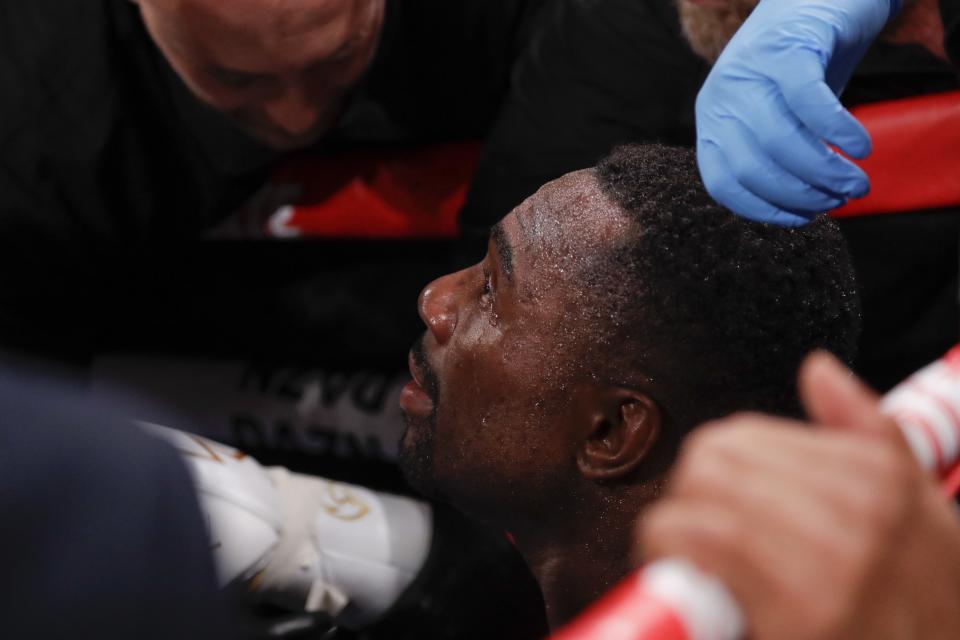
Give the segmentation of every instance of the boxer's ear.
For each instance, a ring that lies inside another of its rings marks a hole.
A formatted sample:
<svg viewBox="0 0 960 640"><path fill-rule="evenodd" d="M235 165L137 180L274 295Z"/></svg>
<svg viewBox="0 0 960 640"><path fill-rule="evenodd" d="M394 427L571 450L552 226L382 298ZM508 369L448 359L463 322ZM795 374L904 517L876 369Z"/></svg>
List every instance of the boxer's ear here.
<svg viewBox="0 0 960 640"><path fill-rule="evenodd" d="M586 427L577 448L576 459L579 471L586 478L593 480L613 480L631 473L646 459L661 432L662 415L659 406L652 398L635 390L614 387L594 390L583 398L590 406L585 412Z"/></svg>

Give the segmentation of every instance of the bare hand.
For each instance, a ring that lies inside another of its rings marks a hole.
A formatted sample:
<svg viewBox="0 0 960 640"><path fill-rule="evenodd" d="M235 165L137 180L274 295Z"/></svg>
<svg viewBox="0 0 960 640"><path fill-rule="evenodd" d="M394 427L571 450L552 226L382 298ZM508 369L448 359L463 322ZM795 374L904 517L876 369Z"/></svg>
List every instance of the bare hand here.
<svg viewBox="0 0 960 640"><path fill-rule="evenodd" d="M934 481L919 468L893 420L879 413L878 398L832 357L818 353L807 360L800 374L801 394L814 426L757 414L742 414L706 425L691 436L677 464L668 495L644 516L637 532L641 556L646 562L662 557L685 557L724 581L741 603L753 640L960 639L960 521L953 506L942 497Z"/></svg>

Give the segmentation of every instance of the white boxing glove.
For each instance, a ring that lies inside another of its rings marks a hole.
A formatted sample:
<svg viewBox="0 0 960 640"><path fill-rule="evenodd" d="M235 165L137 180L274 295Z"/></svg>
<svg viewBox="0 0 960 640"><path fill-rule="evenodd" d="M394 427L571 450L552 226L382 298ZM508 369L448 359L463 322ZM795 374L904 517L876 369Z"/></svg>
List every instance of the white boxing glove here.
<svg viewBox="0 0 960 640"><path fill-rule="evenodd" d="M266 565L270 554L279 544L284 527L278 491L266 471L256 460L234 449L194 435L156 425L141 423L147 430L172 444L182 456L190 471L197 489L201 508L206 519L219 579L222 585L251 579Z"/></svg>
<svg viewBox="0 0 960 640"><path fill-rule="evenodd" d="M432 508L425 503L316 477L293 473L283 468L265 468L243 452L198 436L155 425L140 423L178 449L191 470L208 525L221 584L245 581L260 599L293 611L325 612L343 626L356 628L375 621L398 600L423 567L431 546L433 526Z"/></svg>

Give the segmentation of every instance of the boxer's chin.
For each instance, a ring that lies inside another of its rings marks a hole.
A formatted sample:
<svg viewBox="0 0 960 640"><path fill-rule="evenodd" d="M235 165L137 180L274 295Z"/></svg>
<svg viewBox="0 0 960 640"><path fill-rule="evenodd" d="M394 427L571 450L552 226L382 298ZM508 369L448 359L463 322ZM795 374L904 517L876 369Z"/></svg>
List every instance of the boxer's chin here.
<svg viewBox="0 0 960 640"><path fill-rule="evenodd" d="M729 0L719 7L716 3L703 3L696 0L676 0L683 34L694 52L712 64L718 59L724 48L757 4L757 0Z"/></svg>
<svg viewBox="0 0 960 640"><path fill-rule="evenodd" d="M425 497L439 498L433 473L433 438L434 428L431 420L414 418L404 413L404 420L406 427L400 442L398 464L405 479L410 486Z"/></svg>

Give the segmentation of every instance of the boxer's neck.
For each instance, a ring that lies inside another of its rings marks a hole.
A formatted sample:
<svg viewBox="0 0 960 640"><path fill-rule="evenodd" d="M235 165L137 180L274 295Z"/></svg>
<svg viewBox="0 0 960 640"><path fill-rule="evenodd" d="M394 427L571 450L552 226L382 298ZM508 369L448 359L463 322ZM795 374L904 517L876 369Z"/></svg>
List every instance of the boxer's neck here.
<svg viewBox="0 0 960 640"><path fill-rule="evenodd" d="M637 508L620 509L625 503L618 500L614 506L605 510L591 512L589 517L580 514L576 516L576 525L569 522L557 527L547 527L515 532L516 544L542 589L549 624L554 630L571 619L630 572L634 565L632 558L634 523L639 512Z"/></svg>

